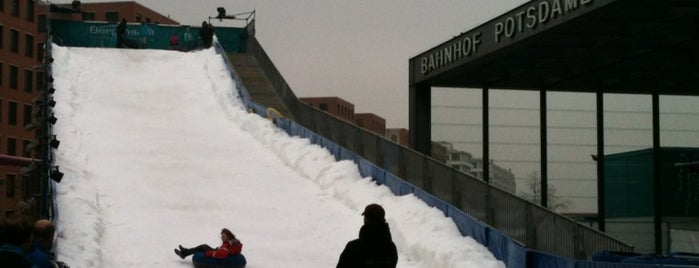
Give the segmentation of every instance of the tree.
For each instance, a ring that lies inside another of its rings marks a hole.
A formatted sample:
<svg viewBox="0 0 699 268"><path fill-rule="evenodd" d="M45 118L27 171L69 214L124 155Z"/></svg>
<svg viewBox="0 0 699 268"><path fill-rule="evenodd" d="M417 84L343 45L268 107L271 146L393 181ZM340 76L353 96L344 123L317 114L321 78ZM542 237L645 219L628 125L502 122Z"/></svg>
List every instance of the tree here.
<svg viewBox="0 0 699 268"><path fill-rule="evenodd" d="M526 185L530 192L525 192L520 194L520 198L521 197L532 202L537 204L541 204L541 188L539 172L538 171L534 171L527 176L527 180ZM567 199L564 199L556 195L557 190L553 185L548 185L547 199L548 203L548 208L554 211L559 212L564 212L568 210L573 207L573 202Z"/></svg>

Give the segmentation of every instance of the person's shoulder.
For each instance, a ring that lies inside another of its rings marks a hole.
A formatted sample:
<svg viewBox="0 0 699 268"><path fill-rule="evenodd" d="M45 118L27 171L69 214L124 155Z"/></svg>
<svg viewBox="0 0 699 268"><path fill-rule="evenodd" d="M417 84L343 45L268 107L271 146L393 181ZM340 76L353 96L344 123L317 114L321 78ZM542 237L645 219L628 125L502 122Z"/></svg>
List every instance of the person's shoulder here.
<svg viewBox="0 0 699 268"><path fill-rule="evenodd" d="M35 265L24 256L23 255L8 251L0 251L0 263L2 263L4 268L5 266L3 265L8 265L7 267L13 267L22 268L26 267L28 268L32 268L36 267Z"/></svg>

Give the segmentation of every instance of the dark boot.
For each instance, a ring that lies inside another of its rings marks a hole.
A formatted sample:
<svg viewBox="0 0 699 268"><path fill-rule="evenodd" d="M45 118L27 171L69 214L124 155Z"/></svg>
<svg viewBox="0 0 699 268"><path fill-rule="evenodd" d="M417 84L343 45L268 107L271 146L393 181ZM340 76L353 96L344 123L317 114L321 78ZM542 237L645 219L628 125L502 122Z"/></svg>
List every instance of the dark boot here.
<svg viewBox="0 0 699 268"><path fill-rule="evenodd" d="M177 255L182 259L184 259L186 256L182 254L182 252L180 250L176 249L174 249L175 254Z"/></svg>
<svg viewBox="0 0 699 268"><path fill-rule="evenodd" d="M189 249L185 248L180 245L178 245L179 250L184 257L188 256L192 254L191 249Z"/></svg>

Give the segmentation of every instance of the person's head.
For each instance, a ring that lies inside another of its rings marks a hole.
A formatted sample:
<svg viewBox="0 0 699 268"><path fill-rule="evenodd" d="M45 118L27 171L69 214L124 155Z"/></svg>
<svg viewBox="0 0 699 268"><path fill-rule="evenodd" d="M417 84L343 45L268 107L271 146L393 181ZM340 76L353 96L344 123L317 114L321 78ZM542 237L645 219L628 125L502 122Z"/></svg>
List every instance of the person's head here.
<svg viewBox="0 0 699 268"><path fill-rule="evenodd" d="M2 230L5 243L13 245L22 247L28 250L32 237L32 231L31 224L25 219L21 217L13 217L5 220L2 225Z"/></svg>
<svg viewBox="0 0 699 268"><path fill-rule="evenodd" d="M223 228L221 231L221 238L223 242L229 241L234 239L236 238L234 234L228 229L227 228Z"/></svg>
<svg viewBox="0 0 699 268"><path fill-rule="evenodd" d="M43 247L47 249L50 249L53 243L54 236L55 232L55 227L51 221L44 219L42 219L35 222L33 230L34 240L38 243Z"/></svg>
<svg viewBox="0 0 699 268"><path fill-rule="evenodd" d="M380 205L373 203L366 206L364 211L362 214L364 217L364 223L385 223L385 213L384 209Z"/></svg>

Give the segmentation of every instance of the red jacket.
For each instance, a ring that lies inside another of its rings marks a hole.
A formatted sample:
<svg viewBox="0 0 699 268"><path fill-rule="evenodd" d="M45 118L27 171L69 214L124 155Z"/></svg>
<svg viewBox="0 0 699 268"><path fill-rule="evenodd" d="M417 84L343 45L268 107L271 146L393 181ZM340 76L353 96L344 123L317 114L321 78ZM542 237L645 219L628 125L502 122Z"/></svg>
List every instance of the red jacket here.
<svg viewBox="0 0 699 268"><path fill-rule="evenodd" d="M206 251L204 256L211 257L217 259L223 259L230 255L236 255L241 253L243 244L237 239L233 239L226 242L223 242L221 246L213 250Z"/></svg>

